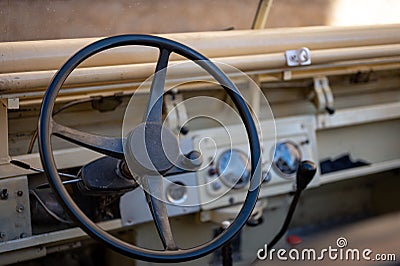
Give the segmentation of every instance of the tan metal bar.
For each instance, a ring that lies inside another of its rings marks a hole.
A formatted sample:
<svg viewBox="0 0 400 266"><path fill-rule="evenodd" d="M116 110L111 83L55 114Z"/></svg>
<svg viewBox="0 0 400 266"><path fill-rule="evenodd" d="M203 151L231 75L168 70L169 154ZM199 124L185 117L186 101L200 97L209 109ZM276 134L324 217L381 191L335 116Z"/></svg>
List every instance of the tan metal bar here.
<svg viewBox="0 0 400 266"><path fill-rule="evenodd" d="M154 64L147 64L143 64L112 66L82 68L75 70L65 83L67 86L88 85L93 85L105 83L118 83L132 81L143 81L153 73L154 69ZM325 64L344 61L353 61L358 60L400 56L400 44L384 45L364 47L318 50L311 51L312 63L310 67L314 68L320 64ZM253 74L262 73L266 70L287 68L284 52L272 54L239 56L234 57L216 58L215 61L230 65L235 67L242 71ZM31 72L0 74L0 94L13 93L47 87L55 71L39 71L37 72ZM168 71L168 78L180 77L179 78L202 76L205 72L200 72L198 68L194 65L178 65Z"/></svg>
<svg viewBox="0 0 400 266"><path fill-rule="evenodd" d="M305 46L312 50L319 49L326 49L373 45L393 44L400 43L400 25L383 25L378 26L338 27L318 27L274 29L212 32L171 34L159 35L182 42L198 50L210 58L272 53L290 49L296 49ZM44 41L10 42L0 43L0 73L7 73L31 71L51 70L58 69L64 61L79 49L96 40L95 38L83 39L54 40ZM154 50L144 47L127 47L112 50L89 60L82 65L86 67L155 62L157 54ZM173 60L180 59L175 56Z"/></svg>
<svg viewBox="0 0 400 266"><path fill-rule="evenodd" d="M256 14L252 25L252 29L264 29L265 27L268 16L273 0L259 0L259 5L258 5ZM253 108L253 112L256 117L258 117L260 113L261 107L260 105L261 91L257 90L258 91L252 91L250 99L251 103L251 105ZM251 75L251 79L260 87L261 86L261 82L259 76L260 75Z"/></svg>
<svg viewBox="0 0 400 266"><path fill-rule="evenodd" d="M252 25L252 29L261 29L265 28L266 23L273 1L274 0L260 0L257 10L257 12Z"/></svg>
<svg viewBox="0 0 400 266"><path fill-rule="evenodd" d="M290 69L279 69L267 70L263 73L258 75L259 82L265 82L282 81L283 77L282 74L287 71L291 73L289 78L292 80L310 78L318 76L332 76L356 73L360 71L383 71L396 69L400 69L400 57L375 59L370 61L359 60L355 61L326 64L315 67L302 67ZM102 84L94 86L82 86L74 88L63 89L57 98L57 102L67 102L81 98L83 93L86 97L95 96L112 96L116 94L127 94L136 93L147 94L150 89L141 87L141 91L136 91L138 87L144 84L141 82L126 82L119 84ZM0 98L21 98L20 106L24 106L36 104L41 104L45 89L33 91L12 93L0 95ZM178 90L183 91L188 90L192 91L210 89L209 83L200 82L190 82L185 85L180 85ZM172 80L167 80L168 86L172 86L188 81L182 80L176 81ZM236 85L242 81L231 76L231 78ZM213 86L212 89L223 89L218 86Z"/></svg>

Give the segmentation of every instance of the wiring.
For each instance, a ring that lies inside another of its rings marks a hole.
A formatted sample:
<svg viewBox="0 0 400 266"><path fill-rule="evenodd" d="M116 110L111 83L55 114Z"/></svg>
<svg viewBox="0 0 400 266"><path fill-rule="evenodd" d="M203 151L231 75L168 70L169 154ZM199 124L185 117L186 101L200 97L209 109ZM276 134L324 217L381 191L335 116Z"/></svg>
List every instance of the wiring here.
<svg viewBox="0 0 400 266"><path fill-rule="evenodd" d="M74 223L70 220L67 220L59 216L48 208L45 203L44 203L36 192L37 191L31 190L29 190L30 195L34 196L35 198L38 202L48 214L56 220L62 223L67 224L72 224Z"/></svg>
<svg viewBox="0 0 400 266"><path fill-rule="evenodd" d="M76 105L84 103L91 102L95 100L97 100L101 97L88 97L90 98L85 98L72 101L67 103L63 105L55 111L53 112L53 116L54 116L66 109L67 109ZM38 135L38 128L36 127L32 134L28 148L28 149L27 153L30 154L32 153L33 147Z"/></svg>

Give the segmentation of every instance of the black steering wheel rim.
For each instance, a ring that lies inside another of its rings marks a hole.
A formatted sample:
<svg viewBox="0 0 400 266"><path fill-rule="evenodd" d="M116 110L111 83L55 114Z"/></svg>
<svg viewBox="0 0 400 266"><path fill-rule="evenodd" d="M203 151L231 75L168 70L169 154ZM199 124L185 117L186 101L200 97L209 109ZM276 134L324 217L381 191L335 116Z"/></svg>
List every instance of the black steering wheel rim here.
<svg viewBox="0 0 400 266"><path fill-rule="evenodd" d="M192 260L206 255L219 248L234 237L246 223L252 212L257 200L260 187L261 171L261 153L259 140L255 124L250 111L245 101L231 80L214 64L204 56L189 47L175 41L155 36L131 34L110 37L95 42L80 50L67 61L54 76L46 92L41 106L38 129L39 152L45 172L53 190L69 215L87 234L108 246L115 251L127 256L137 259L154 262L178 262ZM169 250L152 250L136 246L120 240L103 230L87 217L74 202L62 183L57 171L51 143L52 127L52 114L56 98L63 84L72 71L82 62L95 54L109 49L128 45L138 45L156 47L160 49L167 49L195 62L210 74L225 89L235 105L245 126L250 146L251 164L251 175L250 186L241 210L235 219L225 231L215 238L203 244L189 249Z"/></svg>

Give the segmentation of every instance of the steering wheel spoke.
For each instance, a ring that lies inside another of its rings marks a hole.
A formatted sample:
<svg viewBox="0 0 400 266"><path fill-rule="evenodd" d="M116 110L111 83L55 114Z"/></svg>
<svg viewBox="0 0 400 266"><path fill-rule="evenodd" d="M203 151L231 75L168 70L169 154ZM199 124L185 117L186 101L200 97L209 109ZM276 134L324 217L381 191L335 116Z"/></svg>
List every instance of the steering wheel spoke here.
<svg viewBox="0 0 400 266"><path fill-rule="evenodd" d="M51 125L52 130L52 134L67 141L89 149L96 152L115 158L120 159L124 158L123 145L123 139L119 138L109 137L92 134L85 132L80 131L69 127L64 126L52 120Z"/></svg>
<svg viewBox="0 0 400 266"><path fill-rule="evenodd" d="M163 180L161 176L151 176L145 178L144 184L145 188L144 190L147 202L153 218L158 233L165 250L178 250L178 249L173 238L172 232L169 221L165 200L163 193Z"/></svg>
<svg viewBox="0 0 400 266"><path fill-rule="evenodd" d="M164 88L165 86L166 74L169 58L171 52L165 48L160 48L159 56L158 59L150 90L150 94L145 115L143 121L159 123L161 124L162 120L162 108Z"/></svg>

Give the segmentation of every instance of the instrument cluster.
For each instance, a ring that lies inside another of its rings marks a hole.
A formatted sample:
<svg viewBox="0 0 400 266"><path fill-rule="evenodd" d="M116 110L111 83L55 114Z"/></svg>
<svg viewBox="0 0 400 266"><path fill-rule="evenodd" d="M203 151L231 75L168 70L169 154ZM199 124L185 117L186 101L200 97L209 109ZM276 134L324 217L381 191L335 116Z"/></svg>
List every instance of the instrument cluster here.
<svg viewBox="0 0 400 266"><path fill-rule="evenodd" d="M205 145L200 133L194 140L194 146L204 144L201 148L205 160L203 169L197 172L199 194L202 209L211 209L243 202L249 187L251 175L249 149L246 138L243 134L239 125L234 125L230 130L230 143L222 139L218 139L220 129L207 130L208 139L217 139L210 146ZM294 190L296 172L298 166L302 160L316 160L316 149L314 123L312 117L302 117L296 120L288 119L276 119L277 137L265 133L261 141L262 153L262 172L260 197L271 196L289 192ZM262 128L268 128L272 122L263 122ZM315 179L314 185L318 183L318 178Z"/></svg>

